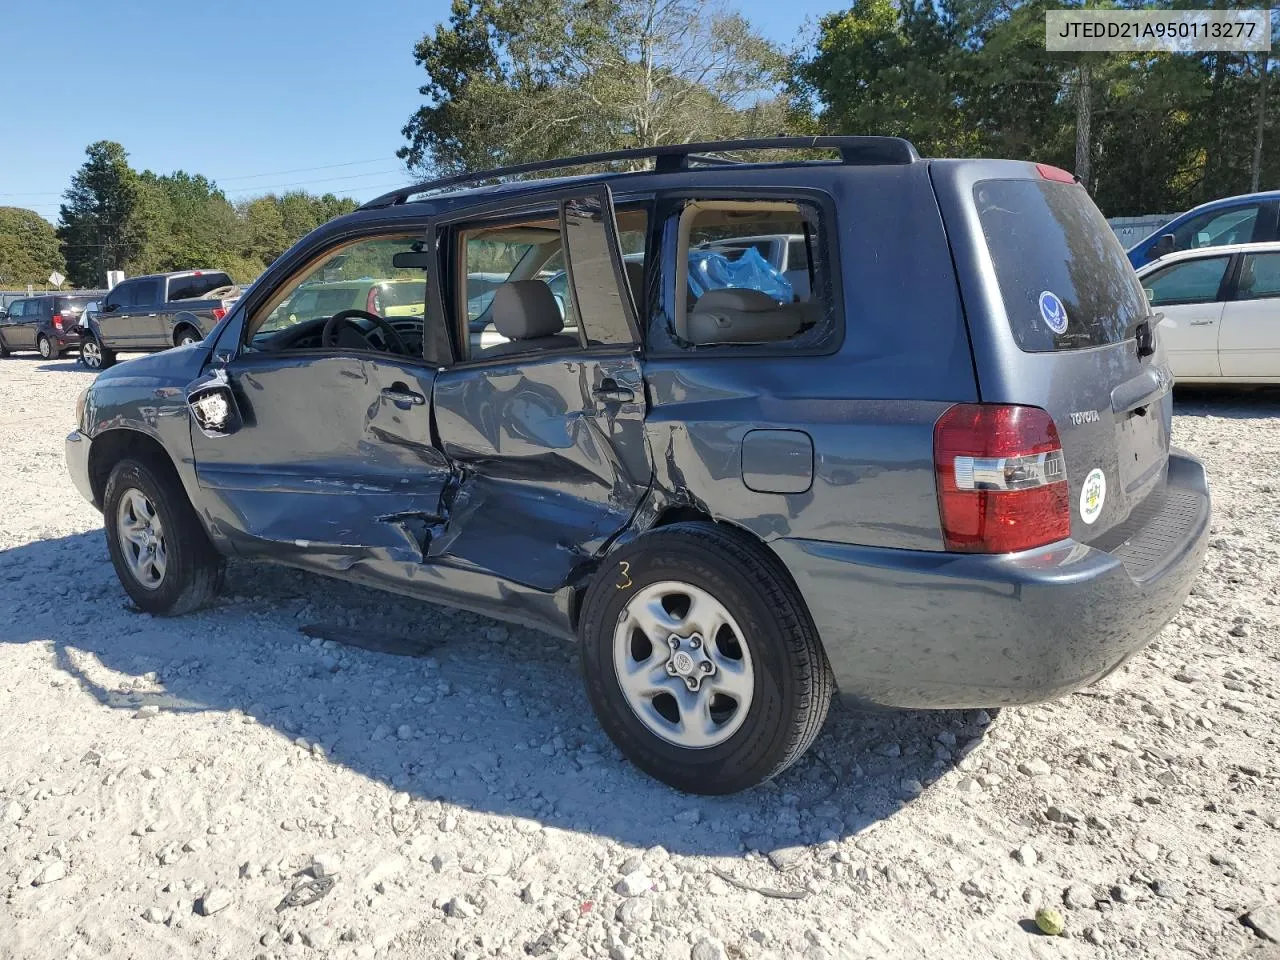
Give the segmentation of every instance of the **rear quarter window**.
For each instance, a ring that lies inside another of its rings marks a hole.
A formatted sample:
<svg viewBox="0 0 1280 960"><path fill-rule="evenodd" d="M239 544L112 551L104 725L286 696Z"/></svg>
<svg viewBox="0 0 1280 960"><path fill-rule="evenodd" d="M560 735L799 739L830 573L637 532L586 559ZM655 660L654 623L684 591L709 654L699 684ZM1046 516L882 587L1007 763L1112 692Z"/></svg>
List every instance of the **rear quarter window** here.
<svg viewBox="0 0 1280 960"><path fill-rule="evenodd" d="M1047 352L1089 348L1121 342L1132 325L1149 314L1145 297L1127 257L1105 220L1082 186L1054 181L1017 179L981 181L974 188L974 199L1012 332L1019 347L1026 352ZM1065 325L1056 308L1057 302L1065 309Z"/></svg>
<svg viewBox="0 0 1280 960"><path fill-rule="evenodd" d="M170 278L169 282L168 301L175 301L201 298L215 289L232 285L232 281L227 274L218 272L188 275Z"/></svg>

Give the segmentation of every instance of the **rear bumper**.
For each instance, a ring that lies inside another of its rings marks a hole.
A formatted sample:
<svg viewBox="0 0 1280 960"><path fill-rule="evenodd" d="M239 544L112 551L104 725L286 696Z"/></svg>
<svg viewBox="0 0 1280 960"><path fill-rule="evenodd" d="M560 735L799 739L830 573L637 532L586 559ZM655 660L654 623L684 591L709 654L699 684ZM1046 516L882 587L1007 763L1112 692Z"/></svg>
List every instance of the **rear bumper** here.
<svg viewBox="0 0 1280 960"><path fill-rule="evenodd" d="M1156 511L1125 543L1108 552L1072 540L1013 555L993 556L871 548L787 538L772 543L805 597L832 666L841 695L858 703L899 708L970 708L1034 703L1062 695L1102 678L1147 644L1177 612L1198 574L1208 541L1210 501L1203 464L1178 450L1170 455L1168 506Z"/></svg>
<svg viewBox="0 0 1280 960"><path fill-rule="evenodd" d="M100 507L94 496L89 474L89 461L90 439L77 429L67 436L65 443L65 456L68 472L77 491L88 501L96 507Z"/></svg>

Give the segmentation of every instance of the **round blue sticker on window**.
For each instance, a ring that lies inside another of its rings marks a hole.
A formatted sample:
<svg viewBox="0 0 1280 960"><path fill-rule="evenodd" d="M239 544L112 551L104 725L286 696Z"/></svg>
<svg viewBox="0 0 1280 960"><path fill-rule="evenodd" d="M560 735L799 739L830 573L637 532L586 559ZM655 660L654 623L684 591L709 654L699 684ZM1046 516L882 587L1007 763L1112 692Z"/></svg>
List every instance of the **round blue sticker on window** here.
<svg viewBox="0 0 1280 960"><path fill-rule="evenodd" d="M1046 324L1054 333L1059 334L1065 333L1068 321L1066 308L1058 296L1051 291L1041 291L1039 298L1039 308L1043 319Z"/></svg>

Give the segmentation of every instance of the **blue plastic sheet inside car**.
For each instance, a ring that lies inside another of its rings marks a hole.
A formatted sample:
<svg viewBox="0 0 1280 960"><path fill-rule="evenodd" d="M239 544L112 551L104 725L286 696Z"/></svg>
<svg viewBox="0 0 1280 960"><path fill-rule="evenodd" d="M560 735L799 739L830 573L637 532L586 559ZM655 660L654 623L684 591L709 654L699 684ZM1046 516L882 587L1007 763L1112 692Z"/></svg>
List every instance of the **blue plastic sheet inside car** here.
<svg viewBox="0 0 1280 960"><path fill-rule="evenodd" d="M733 259L715 250L691 250L689 254L689 269L688 276L690 291L698 298L708 290L727 288L747 288L757 290L783 303L790 303L794 300L793 289L789 281L777 270L753 247L749 247Z"/></svg>

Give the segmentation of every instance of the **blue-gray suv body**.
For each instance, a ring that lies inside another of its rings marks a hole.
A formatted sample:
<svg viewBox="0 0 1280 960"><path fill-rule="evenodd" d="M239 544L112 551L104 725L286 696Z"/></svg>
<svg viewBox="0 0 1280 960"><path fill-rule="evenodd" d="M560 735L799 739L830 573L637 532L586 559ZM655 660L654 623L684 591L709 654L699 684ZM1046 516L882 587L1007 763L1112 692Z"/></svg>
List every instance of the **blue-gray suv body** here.
<svg viewBox="0 0 1280 960"><path fill-rule="evenodd" d="M639 767L685 791L729 793L776 774L803 753L821 729L833 691L859 704L916 708L987 707L1041 701L1097 681L1150 641L1181 605L1200 567L1211 513L1204 468L1170 446L1171 379L1144 295L1118 243L1083 188L1058 169L1010 160L922 160L905 140L850 137L689 145L575 158L562 165L652 159L648 172L510 181L557 165L529 165L398 190L316 230L279 259L204 342L117 366L87 390L66 454L76 487L104 512L108 546L124 588L142 609L182 614L214 596L225 556L267 559L579 638L589 698L608 734ZM301 318L286 305L304 282L426 277L423 312L383 317L380 306ZM730 164L724 153L759 148L825 148L837 160ZM804 239L787 271L748 251L761 235ZM468 311L468 276L501 275L478 329Z"/></svg>

